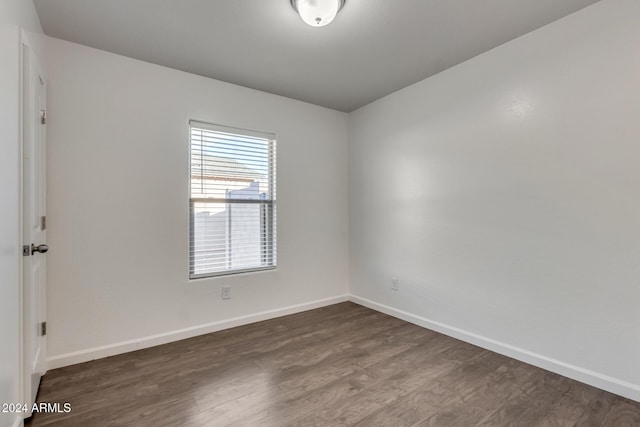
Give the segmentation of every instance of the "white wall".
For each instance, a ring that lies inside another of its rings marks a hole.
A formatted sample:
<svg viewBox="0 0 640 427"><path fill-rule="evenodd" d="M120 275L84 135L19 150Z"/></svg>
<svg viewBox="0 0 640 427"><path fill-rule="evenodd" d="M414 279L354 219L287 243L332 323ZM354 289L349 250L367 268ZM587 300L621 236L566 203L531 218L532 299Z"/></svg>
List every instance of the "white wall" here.
<svg viewBox="0 0 640 427"><path fill-rule="evenodd" d="M357 301L625 395L640 400L640 166L640 3L636 0L604 0L588 8L358 110L350 116L350 229L351 291ZM389 289L393 275L400 280L399 292Z"/></svg>
<svg viewBox="0 0 640 427"><path fill-rule="evenodd" d="M45 44L48 74L48 236L51 249L48 255L49 368L135 348L137 341L147 339L143 346L248 321L237 317L260 318L347 299L348 285L347 118L346 114L139 61L51 38ZM189 118L237 127L277 133L277 174L278 270L188 282L188 124ZM221 285L232 285L232 300L221 301ZM253 314L274 311L257 317Z"/></svg>
<svg viewBox="0 0 640 427"><path fill-rule="evenodd" d="M0 403L20 401L19 383L20 379L20 330L19 311L21 246L20 223L20 120L20 30L38 35L42 33L38 17L31 1L19 0L0 0L0 201L0 281ZM15 414L0 412L0 427L15 425L20 418ZM30 40L37 40L36 36L32 35Z"/></svg>

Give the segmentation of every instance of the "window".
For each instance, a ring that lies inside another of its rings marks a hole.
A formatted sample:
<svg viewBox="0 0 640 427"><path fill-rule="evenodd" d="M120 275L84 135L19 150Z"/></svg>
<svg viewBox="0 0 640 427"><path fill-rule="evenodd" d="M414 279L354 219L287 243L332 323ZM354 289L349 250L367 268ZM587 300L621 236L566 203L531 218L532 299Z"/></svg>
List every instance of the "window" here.
<svg viewBox="0 0 640 427"><path fill-rule="evenodd" d="M275 154L276 135L190 121L190 278L196 278L275 268L276 262Z"/></svg>

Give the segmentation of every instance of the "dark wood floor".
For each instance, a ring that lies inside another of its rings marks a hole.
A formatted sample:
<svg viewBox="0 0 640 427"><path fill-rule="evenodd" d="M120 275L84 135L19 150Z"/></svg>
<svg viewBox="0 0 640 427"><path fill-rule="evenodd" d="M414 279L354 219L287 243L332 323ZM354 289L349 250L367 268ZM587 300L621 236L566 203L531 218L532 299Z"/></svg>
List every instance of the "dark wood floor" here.
<svg viewBox="0 0 640 427"><path fill-rule="evenodd" d="M43 379L38 400L42 402L70 402L73 411L66 414L38 413L33 418L30 426L260 426L513 426L640 426L640 404L442 335L351 303L343 303L328 307L236 328L135 352L50 371Z"/></svg>

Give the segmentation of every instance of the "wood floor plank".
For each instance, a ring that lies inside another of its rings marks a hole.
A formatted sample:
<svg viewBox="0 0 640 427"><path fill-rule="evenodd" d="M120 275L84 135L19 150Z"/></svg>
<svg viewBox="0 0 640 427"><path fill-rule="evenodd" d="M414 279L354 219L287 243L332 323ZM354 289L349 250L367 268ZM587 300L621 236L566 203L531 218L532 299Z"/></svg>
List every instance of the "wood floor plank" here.
<svg viewBox="0 0 640 427"><path fill-rule="evenodd" d="M561 399L549 410L539 424L540 427L550 427L573 426L581 427L598 426L603 425L604 419L611 408L611 394L595 388L586 386L584 384L573 382L571 385L571 390L563 395Z"/></svg>
<svg viewBox="0 0 640 427"><path fill-rule="evenodd" d="M421 341L415 336L408 342L391 344L396 334L401 337L415 335L416 329L403 327L398 330L397 322L387 322L387 327L383 328L375 322L370 321L360 327L352 330L359 332L355 335L347 334L350 342L344 349L334 344L326 347L327 341L320 341L321 347L299 347L291 352L299 362L293 365L285 365L279 372L280 383L278 392L270 389L259 395L254 394L250 405L241 405L239 401L230 402L226 405L218 405L209 412L213 416L224 415L229 416L229 411L235 411L238 407L242 408L242 420L254 425L263 425L268 422L274 412L281 414L292 413L297 415L306 413L316 407L323 407L327 404L322 399L331 400L333 396L341 396L343 391L327 390L327 386L338 384L348 388L347 392L353 389L355 382L341 380L354 372L361 376L360 380L366 377L365 368L418 345ZM328 357L316 357L316 351L333 348L340 350L326 353ZM423 330L422 340L438 336ZM289 416L279 415L279 422L287 422ZM310 393L314 397L309 401ZM379 331L386 328L384 332Z"/></svg>
<svg viewBox="0 0 640 427"><path fill-rule="evenodd" d="M514 395L507 398L503 405L479 422L479 425L488 426L528 426L537 425L541 419L565 393L569 392L572 380L566 378L541 369L535 369L531 377Z"/></svg>
<svg viewBox="0 0 640 427"><path fill-rule="evenodd" d="M161 426L211 427L224 426L324 426L519 426L640 426L640 404L408 323L349 302L243 326L147 349L50 371L43 379L38 402L71 402L71 413L37 413L26 425L31 427L48 426Z"/></svg>
<svg viewBox="0 0 640 427"><path fill-rule="evenodd" d="M638 403L625 399L619 398L621 399L610 399L612 400L610 409L603 421L602 425L609 427L635 427L640 426L640 413L638 410Z"/></svg>
<svg viewBox="0 0 640 427"><path fill-rule="evenodd" d="M502 405L506 398L512 398L517 395L520 387L532 373L530 367L508 358L491 353L485 359L475 360L465 370L468 374L464 374L459 370L453 371L437 379L437 383L428 385L417 394L422 395L423 402L428 402L429 406L437 410L413 410L414 415L413 420L419 415L423 415L422 419L410 425L420 426L441 425L446 421L447 425L458 425L462 426L475 425Z"/></svg>
<svg viewBox="0 0 640 427"><path fill-rule="evenodd" d="M291 420L290 425L296 425L319 424L337 426L346 425L352 425L372 412L392 402L401 394L438 375L444 370L456 368L457 364L446 357L437 357L444 352L444 348L435 345L430 340L421 345L412 347L403 352L384 359L375 364L365 368L360 368L350 375L323 388L307 395L305 399L312 400L315 404L302 411L307 414ZM326 394L338 398L330 403L318 398ZM347 394L341 390L348 386L348 399L343 397ZM428 358L430 363L423 364Z"/></svg>

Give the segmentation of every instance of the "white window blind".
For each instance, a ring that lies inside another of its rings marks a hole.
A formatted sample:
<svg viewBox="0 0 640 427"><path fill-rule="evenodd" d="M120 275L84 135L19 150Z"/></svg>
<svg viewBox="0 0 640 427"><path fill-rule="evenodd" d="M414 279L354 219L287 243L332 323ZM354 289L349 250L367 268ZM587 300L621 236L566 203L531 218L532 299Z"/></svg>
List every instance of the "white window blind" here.
<svg viewBox="0 0 640 427"><path fill-rule="evenodd" d="M275 268L276 264L275 151L276 139L274 134L264 133L227 127L194 121L190 122L190 278L195 278Z"/></svg>

